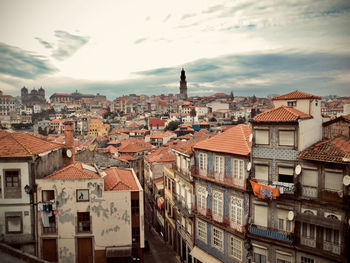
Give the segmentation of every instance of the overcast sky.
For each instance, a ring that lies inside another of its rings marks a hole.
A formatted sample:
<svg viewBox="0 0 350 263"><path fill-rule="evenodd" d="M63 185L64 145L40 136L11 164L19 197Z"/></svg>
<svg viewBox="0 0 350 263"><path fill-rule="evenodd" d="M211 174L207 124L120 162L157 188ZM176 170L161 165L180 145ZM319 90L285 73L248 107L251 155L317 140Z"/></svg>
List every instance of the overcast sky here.
<svg viewBox="0 0 350 263"><path fill-rule="evenodd" d="M148 0L144 1L123 0L113 1L63 1L32 0L28 1L0 0L0 89L6 94L19 95L21 87L26 86L29 90L43 86L48 96L55 92L103 93L111 99L130 93L145 94L178 93L181 67L186 69L189 95L211 95L216 92L233 92L237 95L255 95L263 97L269 94L283 94L297 89L319 95L333 94L350 96L350 1L324 0L273 0L187 1Z"/></svg>

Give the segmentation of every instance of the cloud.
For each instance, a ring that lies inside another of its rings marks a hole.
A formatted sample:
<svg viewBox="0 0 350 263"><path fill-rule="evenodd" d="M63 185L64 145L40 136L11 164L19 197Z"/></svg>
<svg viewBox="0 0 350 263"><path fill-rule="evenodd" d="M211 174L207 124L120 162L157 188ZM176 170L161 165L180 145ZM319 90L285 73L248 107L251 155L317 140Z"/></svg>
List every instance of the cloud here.
<svg viewBox="0 0 350 263"><path fill-rule="evenodd" d="M141 38L136 40L135 39L134 44L139 44L146 41L147 40L149 39L147 38Z"/></svg>
<svg viewBox="0 0 350 263"><path fill-rule="evenodd" d="M168 14L163 20L163 22L167 22L171 17L171 14Z"/></svg>
<svg viewBox="0 0 350 263"><path fill-rule="evenodd" d="M224 6L222 5L214 5L216 6L212 6L210 7L206 10L201 13L208 14L213 13L224 9Z"/></svg>
<svg viewBox="0 0 350 263"><path fill-rule="evenodd" d="M46 41L41 39L42 38L36 37L34 38L39 41L39 43L43 45L45 48L50 49L55 47L50 43Z"/></svg>
<svg viewBox="0 0 350 263"><path fill-rule="evenodd" d="M68 58L72 56L82 47L88 42L90 38L85 36L80 36L71 34L67 32L59 30L55 30L55 35L58 39L58 47L52 53L52 57L53 57L58 60L63 60Z"/></svg>
<svg viewBox="0 0 350 263"><path fill-rule="evenodd" d="M196 16L196 14L194 13L187 13L189 14L184 14L181 18L181 20L186 20L184 19L190 18Z"/></svg>
<svg viewBox="0 0 350 263"><path fill-rule="evenodd" d="M0 73L14 77L22 78L27 79L36 79L39 75L49 74L57 71L48 61L47 59L41 56L36 55L28 51L19 48L2 43L0 43Z"/></svg>

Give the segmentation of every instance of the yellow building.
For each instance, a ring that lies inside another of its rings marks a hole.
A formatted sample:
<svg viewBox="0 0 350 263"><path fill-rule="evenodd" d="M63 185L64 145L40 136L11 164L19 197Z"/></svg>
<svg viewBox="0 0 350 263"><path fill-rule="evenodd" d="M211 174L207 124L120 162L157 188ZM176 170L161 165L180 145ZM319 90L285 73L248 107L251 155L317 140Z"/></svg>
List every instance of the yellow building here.
<svg viewBox="0 0 350 263"><path fill-rule="evenodd" d="M107 124L103 124L103 122L99 119L92 119L89 121L88 128L88 136L96 136L94 137L103 136L108 136L109 128L110 126Z"/></svg>

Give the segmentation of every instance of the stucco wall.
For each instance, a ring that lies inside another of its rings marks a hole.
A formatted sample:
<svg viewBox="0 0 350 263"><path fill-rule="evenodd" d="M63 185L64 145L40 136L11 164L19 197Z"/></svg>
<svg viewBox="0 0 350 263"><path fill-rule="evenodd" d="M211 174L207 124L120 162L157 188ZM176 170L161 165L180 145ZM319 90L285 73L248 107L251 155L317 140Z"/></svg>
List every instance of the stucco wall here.
<svg viewBox="0 0 350 263"><path fill-rule="evenodd" d="M56 218L58 236L58 253L59 261L64 262L75 262L76 256L76 237L89 236L93 236L93 250L103 250L107 246L120 246L131 245L131 197L129 191L103 191L104 187L103 178L97 179L75 179L69 180L55 179L41 179L37 180L39 201L41 202L42 190L55 190L55 200L59 202ZM92 228L91 226L91 233L83 233L76 234L76 230L77 212L90 212ZM76 189L89 189L89 202L76 202ZM39 237L48 236L47 234L42 234L41 222L39 222ZM39 213L39 221L41 218ZM41 255L41 250L38 255Z"/></svg>

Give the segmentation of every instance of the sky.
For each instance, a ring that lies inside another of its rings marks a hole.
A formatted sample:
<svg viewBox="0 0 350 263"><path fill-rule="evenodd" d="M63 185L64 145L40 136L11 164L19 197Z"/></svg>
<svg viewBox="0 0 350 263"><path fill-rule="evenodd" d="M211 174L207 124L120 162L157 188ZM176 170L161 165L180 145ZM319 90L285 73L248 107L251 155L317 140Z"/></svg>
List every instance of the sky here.
<svg viewBox="0 0 350 263"><path fill-rule="evenodd" d="M20 96L20 90L24 85L29 89L44 87L47 98L54 93L71 93L77 90L82 93L103 94L110 99L133 93L150 95L178 93L181 68L185 68L189 96L207 96L219 92L232 93L236 95L265 97L270 94L283 94L295 90L299 90L321 96L332 94L350 97L350 0L249 0L211 1L197 0L185 1L149 0L145 1L127 0L110 1L70 0L51 1L43 0L0 0L0 89L5 94Z"/></svg>

